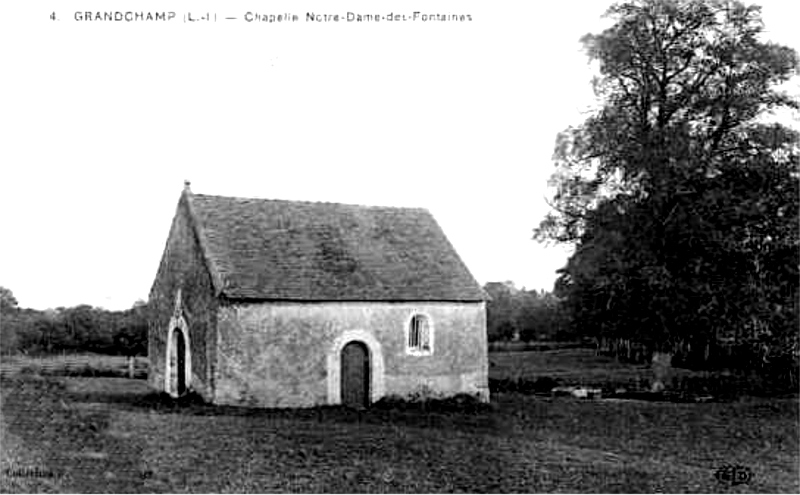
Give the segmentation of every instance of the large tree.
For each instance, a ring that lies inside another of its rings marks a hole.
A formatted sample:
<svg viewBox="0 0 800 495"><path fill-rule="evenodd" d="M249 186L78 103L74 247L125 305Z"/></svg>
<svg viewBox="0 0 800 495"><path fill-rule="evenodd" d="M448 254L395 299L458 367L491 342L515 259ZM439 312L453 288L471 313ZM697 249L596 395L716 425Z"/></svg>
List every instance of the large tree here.
<svg viewBox="0 0 800 495"><path fill-rule="evenodd" d="M576 248L556 285L579 329L595 335L630 338L656 347L673 346L676 341L710 342L725 339L786 348L796 344L798 257L798 185L800 157L798 133L765 117L774 109L800 109L797 101L777 88L797 74L798 58L794 49L763 41L760 8L733 1L644 0L613 5L607 13L615 22L608 30L582 38L588 57L598 64L599 74L593 82L600 108L582 124L562 132L556 140L553 209L534 232L537 239L573 243Z"/></svg>

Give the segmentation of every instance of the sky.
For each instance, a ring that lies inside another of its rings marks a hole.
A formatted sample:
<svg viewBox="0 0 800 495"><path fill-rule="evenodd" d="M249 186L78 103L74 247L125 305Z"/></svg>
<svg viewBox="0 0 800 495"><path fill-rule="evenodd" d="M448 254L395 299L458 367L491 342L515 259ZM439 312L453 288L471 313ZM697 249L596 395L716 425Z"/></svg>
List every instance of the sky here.
<svg viewBox="0 0 800 495"><path fill-rule="evenodd" d="M190 179L194 193L233 196L428 208L479 283L508 280L528 289L550 289L570 248L533 242L532 230L546 213L547 180L553 170L551 156L557 132L583 121L594 104L590 84L593 73L578 40L609 25L601 16L611 1L427 1L411 7L408 1L134 1L45 1L5 0L0 8L0 188L0 285L12 290L20 306L41 309L84 304L122 310L148 297L184 181ZM412 13L470 14L471 22L305 22L305 13ZM800 49L797 2L761 1L768 39ZM176 11L177 20L169 22L78 22L74 12L95 11ZM301 17L298 23L246 23L241 17L248 11L266 14L294 13ZM217 14L218 22L182 22L186 12L197 18Z"/></svg>

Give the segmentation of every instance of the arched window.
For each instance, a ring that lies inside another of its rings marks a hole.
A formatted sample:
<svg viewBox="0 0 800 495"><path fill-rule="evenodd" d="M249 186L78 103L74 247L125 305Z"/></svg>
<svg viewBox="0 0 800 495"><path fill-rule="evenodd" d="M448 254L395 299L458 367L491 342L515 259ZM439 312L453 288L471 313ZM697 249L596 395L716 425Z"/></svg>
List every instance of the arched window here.
<svg viewBox="0 0 800 495"><path fill-rule="evenodd" d="M414 314L410 319L407 331L407 353L415 355L425 355L432 354L433 350L433 329L430 320L426 315L420 314Z"/></svg>

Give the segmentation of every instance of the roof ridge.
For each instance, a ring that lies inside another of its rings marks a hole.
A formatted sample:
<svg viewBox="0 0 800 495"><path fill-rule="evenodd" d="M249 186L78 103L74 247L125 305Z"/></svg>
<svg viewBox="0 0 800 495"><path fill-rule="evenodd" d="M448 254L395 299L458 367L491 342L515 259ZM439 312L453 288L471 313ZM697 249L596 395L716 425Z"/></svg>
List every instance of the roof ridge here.
<svg viewBox="0 0 800 495"><path fill-rule="evenodd" d="M408 210L412 210L429 212L428 208L422 207L369 205L357 203L348 203L325 201L299 200L271 198L232 196L190 193L194 197L202 197L218 199L223 199L245 201L254 201L299 204L329 206L335 206L354 207L368 209L385 209Z"/></svg>

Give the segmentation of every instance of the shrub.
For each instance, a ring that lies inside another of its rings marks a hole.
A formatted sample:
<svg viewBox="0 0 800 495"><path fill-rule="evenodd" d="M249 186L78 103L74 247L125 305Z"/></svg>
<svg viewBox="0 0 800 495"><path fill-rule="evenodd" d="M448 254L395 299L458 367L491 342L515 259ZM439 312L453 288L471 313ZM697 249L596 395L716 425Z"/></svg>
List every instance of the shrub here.
<svg viewBox="0 0 800 495"><path fill-rule="evenodd" d="M490 392L497 393L511 392L531 395L532 394L549 394L553 388L560 385L559 381L550 377L541 377L534 380L524 378L512 379L508 378L498 379L489 379L489 384Z"/></svg>
<svg viewBox="0 0 800 495"><path fill-rule="evenodd" d="M381 410L419 411L434 412L478 412L490 409L491 405L481 402L477 395L462 393L449 397L442 397L434 398L430 397L424 398L415 394L406 398L394 395L383 397L371 407Z"/></svg>
<svg viewBox="0 0 800 495"><path fill-rule="evenodd" d="M20 368L18 372L23 375L41 375L42 371L41 367L36 365L28 365Z"/></svg>

